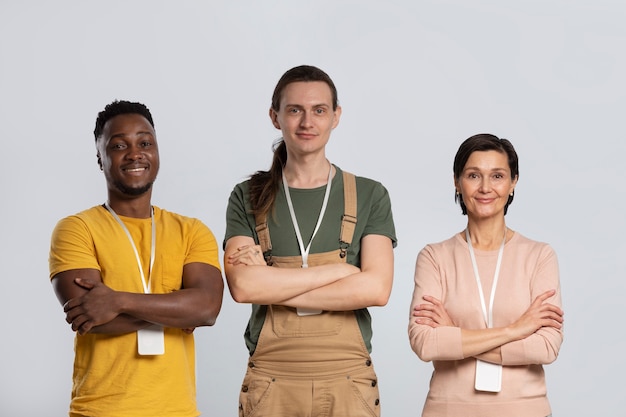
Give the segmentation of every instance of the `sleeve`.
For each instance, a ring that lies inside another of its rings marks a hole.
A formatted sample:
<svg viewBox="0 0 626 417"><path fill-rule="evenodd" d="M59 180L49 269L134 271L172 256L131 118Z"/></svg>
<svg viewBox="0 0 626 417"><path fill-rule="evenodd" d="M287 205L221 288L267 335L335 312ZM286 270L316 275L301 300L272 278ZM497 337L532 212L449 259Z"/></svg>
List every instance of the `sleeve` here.
<svg viewBox="0 0 626 417"><path fill-rule="evenodd" d="M52 233L49 255L49 264L50 280L58 273L74 269L93 269L100 270L100 266L97 261L93 240L90 232L85 223L78 216L69 216L59 221Z"/></svg>
<svg viewBox="0 0 626 417"><path fill-rule="evenodd" d="M381 183L375 183L370 197L372 202L371 211L363 235L373 234L386 236L391 239L394 249L397 245L397 240L394 222L392 213L390 196L387 189Z"/></svg>
<svg viewBox="0 0 626 417"><path fill-rule="evenodd" d="M248 193L245 183L243 183L236 186L231 193L228 202L226 213L226 227L225 236L223 242L223 247L224 249L228 239L235 236L247 236L255 238L255 226L252 222L251 217L247 214L251 211L246 197Z"/></svg>
<svg viewBox="0 0 626 417"><path fill-rule="evenodd" d="M220 270L219 254L218 245L215 237L211 230L203 223L199 219L194 219L193 232L191 235L190 248L185 260L184 264L196 262L205 263L213 266Z"/></svg>
<svg viewBox="0 0 626 417"><path fill-rule="evenodd" d="M433 328L427 325L417 324L412 314L414 306L423 303L423 295L430 295L443 301L444 295L442 280L441 265L438 261L431 246L426 246L418 255L416 263L414 279L414 289L409 316L409 322L408 331L410 344L413 350L422 361L443 360L459 360L463 359L461 336L461 329L457 327L443 327Z"/></svg>
<svg viewBox="0 0 626 417"><path fill-rule="evenodd" d="M543 327L527 338L503 345L501 351L503 365L549 364L556 360L563 340L563 331L550 327ZM539 295L551 289L556 289L556 294L546 301L562 308L561 291L557 256L552 248L548 245L543 245L536 256L531 256L528 261L535 264L530 282L531 302Z"/></svg>

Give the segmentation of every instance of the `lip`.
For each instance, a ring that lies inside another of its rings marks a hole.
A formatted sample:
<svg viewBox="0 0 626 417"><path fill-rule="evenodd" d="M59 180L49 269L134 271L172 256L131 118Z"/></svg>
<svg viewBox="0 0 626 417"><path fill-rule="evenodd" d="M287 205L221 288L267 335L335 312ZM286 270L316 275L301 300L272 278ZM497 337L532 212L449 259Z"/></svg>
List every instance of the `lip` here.
<svg viewBox="0 0 626 417"><path fill-rule="evenodd" d="M140 174L147 171L150 167L146 165L130 165L132 166L127 166L122 168L122 171L126 173L133 174Z"/></svg>
<svg viewBox="0 0 626 417"><path fill-rule="evenodd" d="M491 203L496 200L493 198L475 198L475 201L482 204L487 204Z"/></svg>
<svg viewBox="0 0 626 417"><path fill-rule="evenodd" d="M315 133L305 132L296 132L296 134L299 138L306 139L313 139L317 136Z"/></svg>

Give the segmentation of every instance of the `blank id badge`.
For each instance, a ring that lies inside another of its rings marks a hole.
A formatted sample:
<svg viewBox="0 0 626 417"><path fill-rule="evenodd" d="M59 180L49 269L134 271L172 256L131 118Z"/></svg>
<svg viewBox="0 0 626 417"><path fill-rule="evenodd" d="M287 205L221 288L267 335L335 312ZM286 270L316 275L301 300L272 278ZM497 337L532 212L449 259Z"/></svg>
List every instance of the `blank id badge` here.
<svg viewBox="0 0 626 417"><path fill-rule="evenodd" d="M322 313L324 311L322 310L317 309L297 308L297 315L300 316L304 316L317 315Z"/></svg>
<svg viewBox="0 0 626 417"><path fill-rule="evenodd" d="M502 374L502 365L492 363L479 360L476 361L475 389L479 391L496 392L500 392L501 388Z"/></svg>
<svg viewBox="0 0 626 417"><path fill-rule="evenodd" d="M154 324L150 326L137 331L138 351L139 355L163 355L165 350L164 337L164 331L163 327Z"/></svg>

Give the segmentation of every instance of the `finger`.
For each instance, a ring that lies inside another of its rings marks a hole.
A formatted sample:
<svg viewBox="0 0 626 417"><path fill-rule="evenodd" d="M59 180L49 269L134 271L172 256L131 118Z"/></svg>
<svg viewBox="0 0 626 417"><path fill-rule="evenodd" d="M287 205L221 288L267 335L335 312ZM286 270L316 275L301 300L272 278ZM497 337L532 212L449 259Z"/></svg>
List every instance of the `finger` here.
<svg viewBox="0 0 626 417"><path fill-rule="evenodd" d="M561 329L562 328L562 324L559 322L554 320L548 319L547 319L541 322L542 327L552 327L557 329Z"/></svg>
<svg viewBox="0 0 626 417"><path fill-rule="evenodd" d="M535 300L535 302L540 301L541 303L554 295L557 292L553 289L551 290L549 290L539 295Z"/></svg>
<svg viewBox="0 0 626 417"><path fill-rule="evenodd" d="M413 315L416 317L420 317L427 318L433 320L438 320L441 316L435 312L434 312L427 310L420 310Z"/></svg>
<svg viewBox="0 0 626 417"><path fill-rule="evenodd" d="M557 314L551 313L549 314L548 314L546 318L553 320L559 323L562 323L563 321L563 317Z"/></svg>
<svg viewBox="0 0 626 417"><path fill-rule="evenodd" d="M88 319L84 316L79 316L75 318L74 319L71 323L72 330L73 330L79 333L80 334L84 334L82 333L81 332L81 328L87 320Z"/></svg>
<svg viewBox="0 0 626 417"><path fill-rule="evenodd" d="M417 324L426 325L431 327L434 328L438 327L438 324L432 320L424 318L418 318L416 321Z"/></svg>
<svg viewBox="0 0 626 417"><path fill-rule="evenodd" d="M96 284L92 281L88 279L78 278L77 277L74 281L75 283L81 287L89 290L94 288Z"/></svg>
<svg viewBox="0 0 626 417"><path fill-rule="evenodd" d="M426 295L422 297L424 300L429 302L435 305L440 305L442 304L440 300L434 297L429 295Z"/></svg>
<svg viewBox="0 0 626 417"><path fill-rule="evenodd" d="M84 324L79 327L79 331L78 331L80 335L83 335L89 332L92 328L93 327L92 322L88 321L87 320Z"/></svg>
<svg viewBox="0 0 626 417"><path fill-rule="evenodd" d="M559 307L555 305L551 304L548 304L551 311L552 311L557 314L561 316L565 315L564 314L563 310Z"/></svg>
<svg viewBox="0 0 626 417"><path fill-rule="evenodd" d="M561 317L563 316L563 312L559 307L552 304L543 304L540 311L544 313L547 313L556 315Z"/></svg>
<svg viewBox="0 0 626 417"><path fill-rule="evenodd" d="M67 311L66 314L66 321L69 323L74 322L77 317L82 313L82 310L78 308L74 308L72 309Z"/></svg>

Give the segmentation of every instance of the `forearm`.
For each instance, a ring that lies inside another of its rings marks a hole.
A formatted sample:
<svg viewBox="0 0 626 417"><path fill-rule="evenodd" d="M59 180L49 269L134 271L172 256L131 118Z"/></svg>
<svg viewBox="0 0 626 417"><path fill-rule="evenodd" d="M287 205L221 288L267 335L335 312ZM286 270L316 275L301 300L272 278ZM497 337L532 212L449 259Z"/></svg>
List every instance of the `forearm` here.
<svg viewBox="0 0 626 417"><path fill-rule="evenodd" d="M355 310L372 306L382 306L387 304L392 288L394 268L393 246L391 240L387 237L379 235L366 235L361 242L361 269L343 279L288 299L282 300L283 304L298 307L337 311Z"/></svg>
<svg viewBox="0 0 626 417"><path fill-rule="evenodd" d="M461 329L461 337L463 357L477 357L484 355L481 359L496 363L501 363L500 348L503 345L512 341L516 340L516 337L509 327L502 327L501 328L473 329Z"/></svg>
<svg viewBox="0 0 626 417"><path fill-rule="evenodd" d="M125 315L130 316L129 322L134 320L137 325L142 321L160 325L164 327L181 328L188 328L213 325L220 307L215 307L216 302L211 302L211 295L207 291L196 289L183 289L167 294L146 294L122 292L118 293L119 299L119 313L118 318Z"/></svg>
<svg viewBox="0 0 626 417"><path fill-rule="evenodd" d="M474 356L477 359L484 361L498 364L502 364L502 360L501 347L497 347L495 348L490 350Z"/></svg>
<svg viewBox="0 0 626 417"><path fill-rule="evenodd" d="M338 281L358 269L344 264L331 264L306 268L278 268L262 265L232 265L225 268L231 294L236 302L243 303L266 304L280 304L286 300L292 299L314 290L319 289Z"/></svg>
<svg viewBox="0 0 626 417"><path fill-rule="evenodd" d="M319 288L314 289L290 299L282 300L279 304L287 305L293 307L320 309L328 311L340 311L355 310L375 306L384 306L388 301L391 291L391 276L386 277L382 277L372 272L360 272Z"/></svg>
<svg viewBox="0 0 626 417"><path fill-rule="evenodd" d="M125 314L121 314L111 321L105 324L93 327L88 333L105 334L119 334L130 333L146 327L152 324L152 323L142 320L136 318Z"/></svg>

